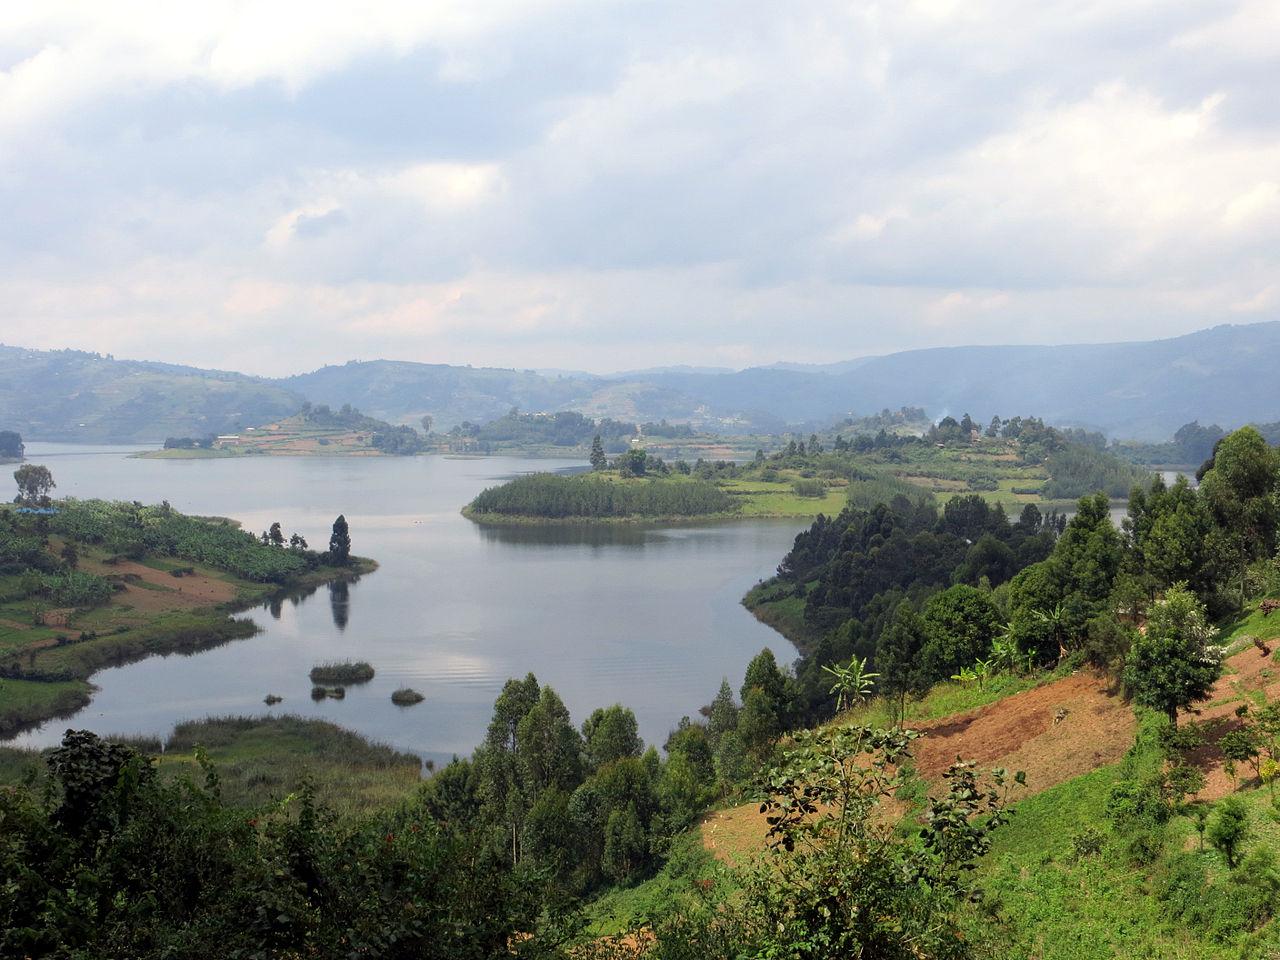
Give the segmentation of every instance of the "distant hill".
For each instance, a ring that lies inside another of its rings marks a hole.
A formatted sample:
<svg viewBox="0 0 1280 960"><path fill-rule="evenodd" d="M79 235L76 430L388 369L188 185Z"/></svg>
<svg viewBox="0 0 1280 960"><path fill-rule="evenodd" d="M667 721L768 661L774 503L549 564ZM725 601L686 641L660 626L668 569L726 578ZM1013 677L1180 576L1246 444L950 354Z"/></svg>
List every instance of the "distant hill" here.
<svg viewBox="0 0 1280 960"><path fill-rule="evenodd" d="M112 442L160 442L167 436L198 436L238 431L297 411L303 398L278 383L234 373L199 369L163 363L120 360L82 351L37 351L0 345L0 428L16 430L29 440Z"/></svg>
<svg viewBox="0 0 1280 960"><path fill-rule="evenodd" d="M1190 420L1230 426L1280 420L1280 381L1273 374L1280 352L1280 321L1239 326L1223 326L1167 340L1107 344L935 348L819 365L782 364L733 372L674 367L609 376L390 361L352 362L276 381L165 364L117 360L73 351L43 352L0 347L0 428L14 429L31 439L139 440L237 430L296 412L304 398L336 408L348 403L383 421L414 424L427 413L441 432L465 421L480 424L504 415L513 407L525 412L577 411L589 416L639 422L665 419L720 433L777 432L788 428L809 429L905 406L924 407L932 418L967 412L979 419L1034 414L1053 424L1085 427L1127 439L1164 440Z"/></svg>
<svg viewBox="0 0 1280 960"><path fill-rule="evenodd" d="M530 412L580 408L587 405L594 391L605 382L602 378L571 376L550 377L527 371L379 360L366 362L355 361L284 379L278 383L318 404L326 404L336 408L348 403L374 417L394 422L414 422L426 413L434 417L436 430L444 430L463 421L484 422L507 414L513 406Z"/></svg>

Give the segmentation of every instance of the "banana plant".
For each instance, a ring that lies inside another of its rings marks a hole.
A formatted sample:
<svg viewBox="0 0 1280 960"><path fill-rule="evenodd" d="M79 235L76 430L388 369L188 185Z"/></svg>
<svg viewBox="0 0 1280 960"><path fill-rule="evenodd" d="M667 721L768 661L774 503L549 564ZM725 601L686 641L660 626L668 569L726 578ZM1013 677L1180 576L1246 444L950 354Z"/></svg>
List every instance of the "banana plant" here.
<svg viewBox="0 0 1280 960"><path fill-rule="evenodd" d="M822 669L836 680L828 692L837 696L836 709L837 713L868 698L874 685L874 680L881 674L867 671L867 660L854 657L845 665L824 665Z"/></svg>

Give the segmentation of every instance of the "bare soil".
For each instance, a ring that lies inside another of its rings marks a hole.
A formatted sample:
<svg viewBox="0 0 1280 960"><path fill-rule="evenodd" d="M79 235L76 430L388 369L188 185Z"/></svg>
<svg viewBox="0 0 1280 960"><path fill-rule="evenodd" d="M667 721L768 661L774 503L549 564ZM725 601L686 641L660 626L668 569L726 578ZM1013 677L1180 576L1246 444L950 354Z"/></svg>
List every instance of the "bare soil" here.
<svg viewBox="0 0 1280 960"><path fill-rule="evenodd" d="M914 755L918 774L931 785L942 783L942 775L957 758L976 761L984 768L1004 767L1011 772L1022 770L1026 775L1026 786L1014 794L1015 798L1028 796L1121 759L1133 741L1137 725L1132 710L1107 678L1085 671L969 711L916 726L926 734L915 744ZM762 850L768 826L756 803L710 813L702 823L703 847L729 863Z"/></svg>

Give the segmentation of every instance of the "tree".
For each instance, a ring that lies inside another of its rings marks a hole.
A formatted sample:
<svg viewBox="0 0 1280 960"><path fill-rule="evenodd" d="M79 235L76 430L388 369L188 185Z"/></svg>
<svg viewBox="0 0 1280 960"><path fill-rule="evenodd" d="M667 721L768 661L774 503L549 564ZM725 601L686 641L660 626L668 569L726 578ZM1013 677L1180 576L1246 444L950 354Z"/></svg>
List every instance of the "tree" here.
<svg viewBox="0 0 1280 960"><path fill-rule="evenodd" d="M1271 556L1275 551L1277 526L1280 521L1280 506L1277 502L1278 455L1254 427L1244 427L1224 437L1216 446L1211 468L1204 475L1200 490L1217 525L1212 547L1232 559L1240 582L1240 602L1243 606L1247 565L1251 560Z"/></svg>
<svg viewBox="0 0 1280 960"><path fill-rule="evenodd" d="M430 415L423 415L420 421L424 435L430 436L433 424L433 417Z"/></svg>
<svg viewBox="0 0 1280 960"><path fill-rule="evenodd" d="M24 464L15 471L13 475L19 491L18 501L29 506L47 506L49 502L49 492L57 486L48 468L42 465Z"/></svg>
<svg viewBox="0 0 1280 960"><path fill-rule="evenodd" d="M1248 809L1238 796L1229 796L1219 804L1208 826L1207 835L1210 842L1222 852L1230 869L1235 867L1237 855L1249 835Z"/></svg>
<svg viewBox="0 0 1280 960"><path fill-rule="evenodd" d="M25 447L20 435L13 431L5 430L0 432L0 459L21 460L24 454Z"/></svg>
<svg viewBox="0 0 1280 960"><path fill-rule="evenodd" d="M606 469L608 462L600 435L596 434L593 438L590 455L590 463L593 470L598 471Z"/></svg>
<svg viewBox="0 0 1280 960"><path fill-rule="evenodd" d="M979 659L985 659L990 653L992 640L1001 628L1000 616L988 595L974 587L957 585L933 596L926 604L922 619L926 639L921 656L924 670L930 682L946 679Z"/></svg>
<svg viewBox="0 0 1280 960"><path fill-rule="evenodd" d="M1145 633L1135 637L1128 655L1124 675L1124 684L1137 702L1165 714L1176 727L1178 710L1208 697L1221 671L1221 649L1210 645L1216 630L1208 623L1204 607L1184 585L1169 589L1163 600L1157 602L1152 609Z"/></svg>
<svg viewBox="0 0 1280 960"><path fill-rule="evenodd" d="M332 531L329 543L329 561L335 565L347 565L350 561L351 541L347 522L344 515L339 515L335 520L332 527Z"/></svg>
<svg viewBox="0 0 1280 960"><path fill-rule="evenodd" d="M542 687L537 701L519 722L516 729L517 757L521 773L530 796L536 796L546 789L571 790L581 782L583 741L571 720L569 711L557 693L549 687Z"/></svg>
<svg viewBox="0 0 1280 960"><path fill-rule="evenodd" d="M582 733L586 746L588 760L592 768L596 769L626 757L638 758L643 752L643 742L638 733L638 726L634 712L618 703L610 707L596 709L583 724Z"/></svg>
<svg viewBox="0 0 1280 960"><path fill-rule="evenodd" d="M769 792L760 809L769 825L769 857L747 874L743 905L727 909L745 911L756 943L734 955L812 960L840 957L889 958L966 956L958 912L959 904L974 897L975 862L990 849L991 833L1006 823L1007 781L1003 771L994 771L991 784L980 781L971 763L955 762L945 775L946 793L929 800L922 827L913 822L910 830L894 824L882 805L898 796L911 777L910 744L918 733L835 725L797 733L782 760L765 778Z"/></svg>
<svg viewBox="0 0 1280 960"><path fill-rule="evenodd" d="M615 809L610 812L605 829L605 841L601 865L606 875L616 881L624 881L643 863L647 849L647 839L634 805L630 804L624 809Z"/></svg>
<svg viewBox="0 0 1280 960"><path fill-rule="evenodd" d="M309 548L306 540L303 536L296 532L291 535L289 542L290 549L301 550L305 550Z"/></svg>
<svg viewBox="0 0 1280 960"><path fill-rule="evenodd" d="M836 696L836 712L839 713L847 707L863 702L870 694L875 685L875 680L881 674L868 671L866 658L853 657L846 665L823 665L822 669L834 681L828 693Z"/></svg>
<svg viewBox="0 0 1280 960"><path fill-rule="evenodd" d="M647 470L647 455L644 450L634 448L628 450L618 457L616 463L619 474L623 477L645 477Z"/></svg>
<svg viewBox="0 0 1280 960"><path fill-rule="evenodd" d="M893 712L900 725L904 717L906 697L910 694L919 694L928 690L928 680L921 667L921 655L925 642L925 628L909 602L904 601L898 605L891 623L882 633L876 648L875 662L881 673L880 688L893 706Z"/></svg>
<svg viewBox="0 0 1280 960"><path fill-rule="evenodd" d="M281 525L278 521L272 523L269 529L268 536L271 545L275 547L283 547L285 543L285 539L282 530Z"/></svg>
<svg viewBox="0 0 1280 960"><path fill-rule="evenodd" d="M734 700L733 693L727 679L723 679L717 695L713 700L708 715L707 735L713 751L718 749L722 738L728 733L737 732L739 709Z"/></svg>

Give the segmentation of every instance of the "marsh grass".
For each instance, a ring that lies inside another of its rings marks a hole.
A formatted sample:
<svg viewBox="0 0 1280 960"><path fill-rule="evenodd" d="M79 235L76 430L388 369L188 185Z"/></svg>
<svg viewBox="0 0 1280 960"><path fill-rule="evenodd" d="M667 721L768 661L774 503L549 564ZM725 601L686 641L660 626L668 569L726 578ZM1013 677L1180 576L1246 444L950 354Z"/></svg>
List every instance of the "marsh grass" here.
<svg viewBox="0 0 1280 960"><path fill-rule="evenodd" d="M364 683L372 680L375 674L374 668L368 662L347 660L343 661L328 661L318 664L311 669L309 677L313 684L347 684Z"/></svg>

